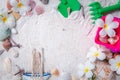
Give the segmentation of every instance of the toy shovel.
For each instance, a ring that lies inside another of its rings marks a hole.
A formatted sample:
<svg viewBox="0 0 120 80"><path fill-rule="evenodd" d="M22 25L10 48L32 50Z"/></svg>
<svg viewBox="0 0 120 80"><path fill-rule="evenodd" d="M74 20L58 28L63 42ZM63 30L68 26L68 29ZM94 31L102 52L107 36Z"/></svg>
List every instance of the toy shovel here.
<svg viewBox="0 0 120 80"><path fill-rule="evenodd" d="M91 8L90 7L91 14L89 15L91 15L93 20L95 20L102 17L104 14L112 11L119 10L120 8L120 2L117 3L117 4L106 7L103 8L99 2L94 2L89 5Z"/></svg>

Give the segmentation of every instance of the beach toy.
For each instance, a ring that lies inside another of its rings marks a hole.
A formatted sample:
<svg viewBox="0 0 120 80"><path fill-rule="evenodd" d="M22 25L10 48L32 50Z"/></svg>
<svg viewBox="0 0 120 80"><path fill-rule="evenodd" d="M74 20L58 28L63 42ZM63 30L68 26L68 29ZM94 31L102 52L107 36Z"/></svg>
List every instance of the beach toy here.
<svg viewBox="0 0 120 80"><path fill-rule="evenodd" d="M61 0L60 4L58 6L58 10L66 19L70 14L71 13L74 11L79 11L81 8L81 6L79 2L77 1L79 0Z"/></svg>
<svg viewBox="0 0 120 80"><path fill-rule="evenodd" d="M119 26L117 29L115 29L115 32L116 32L116 36L113 38L113 41L115 41L115 42L111 42L109 41L109 37L108 38L106 38L107 39L107 41L105 41L100 39L100 35L99 34L101 30L101 28L98 26L99 27L96 34L96 32L95 41L97 44L104 46L112 51L112 52L120 52L120 25ZM120 24L120 18L114 17L113 21L115 21L118 22ZM103 16L102 19L105 20L106 16ZM105 38L104 39L105 39Z"/></svg>
<svg viewBox="0 0 120 80"><path fill-rule="evenodd" d="M91 14L89 15L91 15L93 20L95 20L102 17L104 14L112 11L119 10L120 8L120 2L117 3L117 4L106 7L103 8L99 2L93 2L90 4L88 5L92 8L90 8Z"/></svg>

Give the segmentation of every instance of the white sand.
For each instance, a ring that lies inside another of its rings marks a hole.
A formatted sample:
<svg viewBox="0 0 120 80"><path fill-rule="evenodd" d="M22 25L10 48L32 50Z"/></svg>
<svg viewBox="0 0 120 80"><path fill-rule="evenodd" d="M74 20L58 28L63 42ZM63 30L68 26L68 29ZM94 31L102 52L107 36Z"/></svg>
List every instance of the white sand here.
<svg viewBox="0 0 120 80"><path fill-rule="evenodd" d="M41 47L45 49L45 71L49 71L54 68L58 68L60 72L64 72L63 71L76 75L76 70L79 63L84 63L86 60L86 53L87 53L89 48L94 45L94 34L96 29L95 28L89 36L87 36L88 31L92 28L90 19L89 21L90 16L88 14L88 8L87 6L89 2L93 1L92 0L80 0L80 1L85 7L86 16L87 16L85 20L79 11L78 18L74 20L72 19L66 19L62 16L61 16L59 12L52 8L54 7L54 9L57 3L58 5L59 1L60 0L49 0L51 1L49 5L45 6L44 6L46 11L44 14L37 16L38 15L34 15L30 17L23 17L17 22L18 26L17 27L19 34L13 36L14 40L22 45L23 47L19 49L15 48L11 49L9 52L5 52L4 54L0 56L0 60L2 63L2 60L6 57L10 57L14 65L16 64L23 68L27 71L31 71L32 67L32 49L36 48L37 50L41 51ZM100 0L103 5L109 5L118 0L105 0L107 1ZM18 58L14 58L13 55L14 50L16 50L19 52L19 56ZM4 75L3 79L1 78L3 80L7 80L4 71L5 70L0 70ZM51 80L55 80L57 79L53 77ZM118 16L119 16L118 13L113 14ZM1 68L2 69L4 67L0 66ZM2 0L0 1L3 1L4 4L4 1ZM8 74L7 74L8 76L10 75ZM86 1L88 2L87 4ZM42 3L37 3L40 4Z"/></svg>

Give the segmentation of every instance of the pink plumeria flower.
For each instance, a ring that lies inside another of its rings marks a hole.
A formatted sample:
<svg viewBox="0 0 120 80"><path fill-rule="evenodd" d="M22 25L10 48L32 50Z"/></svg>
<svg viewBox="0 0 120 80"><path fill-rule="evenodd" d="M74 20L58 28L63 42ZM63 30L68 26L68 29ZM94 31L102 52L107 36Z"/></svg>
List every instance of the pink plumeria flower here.
<svg viewBox="0 0 120 80"><path fill-rule="evenodd" d="M12 9L14 12L19 12L21 16L22 15L26 15L26 12L30 11L31 7L29 5L29 0L18 0L20 1L14 0L10 0L10 4L13 6Z"/></svg>
<svg viewBox="0 0 120 80"><path fill-rule="evenodd" d="M105 21L102 19L100 19L96 20L96 26L101 27L102 28L99 34L101 37L110 36L108 37L113 37L117 34L116 33L114 29L117 29L119 27L119 23L115 21L113 21L114 17L113 16L109 14L109 15L106 16Z"/></svg>

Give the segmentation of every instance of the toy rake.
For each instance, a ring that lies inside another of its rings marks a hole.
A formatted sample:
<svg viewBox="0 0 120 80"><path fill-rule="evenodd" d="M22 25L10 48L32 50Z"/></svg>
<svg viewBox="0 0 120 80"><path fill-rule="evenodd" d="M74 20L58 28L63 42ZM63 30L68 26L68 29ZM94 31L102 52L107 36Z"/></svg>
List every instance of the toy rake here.
<svg viewBox="0 0 120 80"><path fill-rule="evenodd" d="M117 4L106 7L103 8L99 2L93 2L88 6L92 7L90 9L91 13L89 14L92 15L92 19L95 20L102 17L104 14L112 11L119 10L120 8L120 0Z"/></svg>

